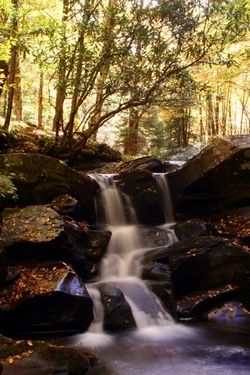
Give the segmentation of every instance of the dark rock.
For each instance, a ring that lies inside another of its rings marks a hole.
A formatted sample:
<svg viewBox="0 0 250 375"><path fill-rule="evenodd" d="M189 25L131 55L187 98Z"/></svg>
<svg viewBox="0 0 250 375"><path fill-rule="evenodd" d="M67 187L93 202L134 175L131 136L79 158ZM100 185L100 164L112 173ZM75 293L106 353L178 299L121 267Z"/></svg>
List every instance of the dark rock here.
<svg viewBox="0 0 250 375"><path fill-rule="evenodd" d="M28 332L61 331L75 330L78 331L86 331L93 319L93 303L81 280L75 273L71 271L67 265L61 262L51 262L45 263L19 266L20 272L20 278L15 281L10 287L1 290L0 328L1 332L8 335Z"/></svg>
<svg viewBox="0 0 250 375"><path fill-rule="evenodd" d="M111 332L117 332L122 330L129 329L136 327L136 324L129 305L126 300L123 293L119 288L114 286L111 284L105 284L100 285L99 289L101 293L101 297L103 305L104 311L104 330Z"/></svg>
<svg viewBox="0 0 250 375"><path fill-rule="evenodd" d="M7 254L8 261L16 263L29 260L33 260L44 261L58 259L70 264L75 270L85 281L97 272L96 264L101 261L102 256L106 250L107 245L110 237L110 232L104 232L89 231L85 223L79 223L70 218L62 217L50 207L41 206L29 206L20 210L16 210L11 214L7 215L9 211L3 212L3 235L2 237L4 248Z"/></svg>
<svg viewBox="0 0 250 375"><path fill-rule="evenodd" d="M18 203L21 206L40 204L48 204L55 198L64 194L68 194L77 199L81 207L82 218L90 223L95 221L94 195L95 191L93 181L86 175L80 173L69 167L61 161L55 158L39 154L27 153L20 154L16 153L0 154L0 171L8 175L14 185L17 189Z"/></svg>
<svg viewBox="0 0 250 375"><path fill-rule="evenodd" d="M143 266L142 269L142 278L146 280L148 279L153 280L168 282L170 286L171 284L171 273L169 265L168 265L161 263L155 262L150 263L152 264L149 263Z"/></svg>
<svg viewBox="0 0 250 375"><path fill-rule="evenodd" d="M17 200L17 190L16 188L8 176L2 175L0 175L0 207L4 207L9 202L12 200L12 202L16 202L14 201Z"/></svg>
<svg viewBox="0 0 250 375"><path fill-rule="evenodd" d="M182 295L188 294L201 289L207 289L219 286L219 285L230 284L239 285L239 274L246 268L249 261L250 254L244 251L241 247L233 245L229 243L218 243L213 246L199 248L195 247L190 248L188 252L177 255L169 256L170 265L172 272L172 277L174 288L174 293L176 297Z"/></svg>
<svg viewBox="0 0 250 375"><path fill-rule="evenodd" d="M188 238L184 240L178 241L168 246L163 247L154 249L145 253L143 263L151 261L152 262L169 263L169 258L173 257L180 256L191 251L195 249L206 248L212 248L217 245L226 243L228 240L221 238L201 237L198 238Z"/></svg>
<svg viewBox="0 0 250 375"><path fill-rule="evenodd" d="M242 207L238 209L228 210L224 211L222 214L210 217L207 217L208 223L206 224L208 228L212 235L220 236L225 238L232 239L238 243L239 245L249 247L250 245L250 233L249 229L250 217L250 206L245 206L247 207Z"/></svg>
<svg viewBox="0 0 250 375"><path fill-rule="evenodd" d="M240 289L239 298L243 305L245 309L247 309L250 313L250 264L249 267L247 271L241 273L240 278L240 280L239 285L240 283Z"/></svg>
<svg viewBox="0 0 250 375"><path fill-rule="evenodd" d="M173 201L178 212L200 215L206 212L220 212L228 208L250 206L250 136L234 136L219 138L212 141L210 145L205 148L197 155L188 161L183 167L168 175L169 184Z"/></svg>
<svg viewBox="0 0 250 375"><path fill-rule="evenodd" d="M171 230L159 228L160 227L148 226L139 226L137 229L140 240L140 244L142 247L149 248L154 248L169 245L171 242L171 237L172 233Z"/></svg>
<svg viewBox="0 0 250 375"><path fill-rule="evenodd" d="M0 286L4 283L7 277L8 273L7 265L6 254L3 248L0 247Z"/></svg>
<svg viewBox="0 0 250 375"><path fill-rule="evenodd" d="M176 307L173 295L173 289L171 279L166 282L161 282L157 281L157 282L149 280L147 282L147 286L152 292L153 293L158 297L164 308L172 317L176 319L177 318L176 311Z"/></svg>
<svg viewBox="0 0 250 375"><path fill-rule="evenodd" d="M53 209L61 215L68 215L76 219L80 219L81 217L81 207L79 203L76 198L74 198L67 194L59 196L52 200L51 204L51 208Z"/></svg>
<svg viewBox="0 0 250 375"><path fill-rule="evenodd" d="M117 176L117 183L120 190L130 197L134 208L137 214L139 222L143 224L150 225L155 225L164 223L165 219L162 210L161 206L159 202L157 189L156 184L151 172L147 170L139 169L135 169L128 172L123 172Z"/></svg>
<svg viewBox="0 0 250 375"><path fill-rule="evenodd" d="M28 374L32 375L59 374L77 374L82 375L99 362L99 360L95 355L80 348L58 346L58 345L47 343L43 341L19 340L9 339L0 334L0 360L3 360L4 373L9 374L27 375Z"/></svg>
<svg viewBox="0 0 250 375"><path fill-rule="evenodd" d="M211 309L202 315L201 321L209 325L209 327L218 328L223 332L227 330L235 332L239 332L245 335L249 335L250 329L250 316L249 311L246 310L238 299L235 298L231 300L228 300L224 303L222 303Z"/></svg>
<svg viewBox="0 0 250 375"><path fill-rule="evenodd" d="M206 226L205 223L200 220L196 219L192 220L190 220L182 222L177 222L175 226L174 227L175 233L177 237L180 241L184 239L191 238L199 237L200 236L204 236L208 235L208 231Z"/></svg>
<svg viewBox="0 0 250 375"><path fill-rule="evenodd" d="M156 158L150 157L144 157L126 162L121 163L114 169L114 173L118 173L127 172L137 169L142 169L157 173L164 173L166 172L166 168L160 160Z"/></svg>
<svg viewBox="0 0 250 375"><path fill-rule="evenodd" d="M177 301L176 300L177 310L177 315L178 319L191 319L199 317L204 313L220 305L224 302L237 297L239 288L235 286L229 285L224 286L220 286L215 289L211 288L208 290L201 290L185 296Z"/></svg>

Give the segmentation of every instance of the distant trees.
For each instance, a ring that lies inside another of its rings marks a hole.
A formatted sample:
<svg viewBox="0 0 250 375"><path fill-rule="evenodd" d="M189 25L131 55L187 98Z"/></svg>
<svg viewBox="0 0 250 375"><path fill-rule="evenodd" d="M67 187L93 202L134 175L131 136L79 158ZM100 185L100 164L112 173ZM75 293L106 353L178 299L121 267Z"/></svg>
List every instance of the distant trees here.
<svg viewBox="0 0 250 375"><path fill-rule="evenodd" d="M168 117L168 121L152 121L165 129L161 134L162 142L157 141L155 135L159 129L153 131L154 144L153 148L160 149L160 144L164 144L164 132L169 130L179 146L187 146L192 136L194 107L197 111L196 118L200 117L199 132L207 136L221 132L230 119L229 96L234 94L228 88L227 103L219 98L224 96L220 83L211 87L203 82L203 76L209 76L206 71L222 64L230 65L234 60L224 52L226 47L231 46L247 33L249 25L249 8L247 2L243 0L230 1L170 0L143 1L107 0L63 0L63 2L42 0L35 3L31 0L24 0L18 8L18 0L0 0L0 8L8 4L7 24L0 19L0 23L5 25L0 34L0 39L5 41L7 52L2 61L9 61L10 71L9 75L8 108L11 108L16 83L13 79L17 67L16 60L17 52L26 64L31 64L37 68L37 89L35 101L39 103L38 122L42 127L44 90L49 90L47 100L54 109L54 114L51 123L60 156L66 159L70 159L81 153L89 139L95 137L100 128L114 119L120 119L123 115L122 125L127 124L124 128L124 149L127 154L136 155L140 150L139 142L143 135L140 129L145 119L149 119L150 110L157 106L171 112L172 118ZM244 114L243 119L247 114L248 95L246 90L240 99ZM4 128L9 129L11 110L7 110ZM73 139L77 132L77 142ZM242 129L246 126L242 120Z"/></svg>

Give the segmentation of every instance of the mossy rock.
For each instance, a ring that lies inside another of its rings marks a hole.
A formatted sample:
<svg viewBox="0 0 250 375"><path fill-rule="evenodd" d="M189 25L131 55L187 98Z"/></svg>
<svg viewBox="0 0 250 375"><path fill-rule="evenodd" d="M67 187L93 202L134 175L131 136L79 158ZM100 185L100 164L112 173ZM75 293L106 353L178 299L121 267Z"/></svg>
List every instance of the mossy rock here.
<svg viewBox="0 0 250 375"><path fill-rule="evenodd" d="M65 367L69 375L81 375L88 371L92 366L99 362L99 359L94 354L78 348L53 345L41 341L21 340L14 340L6 337L0 334L0 361L10 363L32 355L39 357L45 361L53 363L59 366Z"/></svg>
<svg viewBox="0 0 250 375"><path fill-rule="evenodd" d="M65 366L69 375L80 375L88 371L92 366L98 362L97 357L93 354L82 350L77 348L56 346L57 345L52 345L46 344L48 345L39 345L35 351L36 355L45 360L49 362L56 362L57 365L61 366Z"/></svg>

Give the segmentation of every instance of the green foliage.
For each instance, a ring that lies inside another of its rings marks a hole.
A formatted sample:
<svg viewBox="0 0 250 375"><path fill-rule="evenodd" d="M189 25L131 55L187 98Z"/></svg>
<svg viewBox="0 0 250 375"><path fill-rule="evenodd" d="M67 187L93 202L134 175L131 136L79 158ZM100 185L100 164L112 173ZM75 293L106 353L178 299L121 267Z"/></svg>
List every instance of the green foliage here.
<svg viewBox="0 0 250 375"><path fill-rule="evenodd" d="M5 200L11 199L16 200L18 199L17 190L17 189L11 181L10 177L12 176L10 175L0 175L0 200L1 202Z"/></svg>
<svg viewBox="0 0 250 375"><path fill-rule="evenodd" d="M97 1L93 0L64 2L43 0L21 2L17 16L18 26L16 34L10 38L11 20L14 13L12 2L8 0L0 0L1 17L0 22L0 55L7 61L12 43L19 47L22 57L29 62L22 73L29 77L30 82L23 86L27 104L37 102L38 83L36 77L39 70L46 73L46 86L48 90L44 96L44 102L49 113L47 117L48 125L52 124L52 109L60 115L53 125L64 134L59 146L61 156L67 158L72 154L81 152L90 138L106 123L110 124L113 118L123 112L126 116L129 108L137 108L152 107L161 101L165 107L191 106L195 100L196 85L190 73L193 67L208 63L211 67L223 64L231 68L236 62L234 51L225 48L241 41L249 30L249 2L245 0L202 1L198 0L162 0L142 2L134 0L128 2L124 0ZM160 137L166 124L157 121L150 147L153 153L163 147L165 140ZM143 142L144 129L141 129L139 151L146 149L147 133ZM34 109L23 112L34 120ZM81 133L77 143L72 141L76 131ZM57 99L61 94L61 103L58 107Z"/></svg>

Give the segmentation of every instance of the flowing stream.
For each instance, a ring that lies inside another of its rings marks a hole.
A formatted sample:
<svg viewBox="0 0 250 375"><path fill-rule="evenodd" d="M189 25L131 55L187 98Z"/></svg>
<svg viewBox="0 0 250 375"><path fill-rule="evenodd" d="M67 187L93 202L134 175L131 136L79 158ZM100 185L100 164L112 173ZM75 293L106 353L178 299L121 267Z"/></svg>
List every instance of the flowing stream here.
<svg viewBox="0 0 250 375"><path fill-rule="evenodd" d="M141 245L141 238L139 234L136 214L127 197L121 194L116 187L112 176L95 176L101 189L98 213L100 224L105 224L108 229L112 231L112 235L107 254L103 261L99 282L86 285L94 302L95 310L95 321L87 333L74 335L70 337L54 339L56 343L92 350L100 357L101 361L88 372L89 375L224 375L245 375L249 373L250 363L250 340L248 334L215 330L208 328L199 328L183 324L177 324L173 319L163 308L160 302L147 288L140 276L140 259L148 249ZM137 326L135 330L110 335L103 331L103 323L104 313L100 293L97 287L99 283L108 283L119 287L124 294L131 308ZM44 364L37 359L27 358L27 360L17 361L13 364L5 367L3 375L54 375L53 369L43 368ZM163 194L159 193L167 222L173 223L173 212L169 205L169 197L164 197L167 191L164 176L157 175L159 189L163 189ZM177 240L174 234L169 228L169 224L163 225L172 241ZM67 373L56 371L57 375L67 375Z"/></svg>
<svg viewBox="0 0 250 375"><path fill-rule="evenodd" d="M175 326L175 322L168 312L165 311L157 297L147 288L145 283L140 279L140 258L149 248L142 245L137 223L136 213L131 204L129 197L121 193L115 184L113 177L110 175L99 175L94 176L100 187L100 196L97 215L100 219L100 224L104 224L112 233L108 248L107 253L102 262L100 275L100 279L97 283L86 286L91 296L95 302L95 322L93 323L89 333L93 332L103 334L103 325L100 320L104 318L101 310L100 295L97 292L95 287L105 282L118 287L123 293L127 302L130 306L137 328L140 332L153 327L164 327ZM171 230L166 228L170 235L172 242L175 238ZM164 187L159 184L160 191ZM167 206L166 198L163 205ZM173 221L173 216L171 216L171 221ZM168 202L170 206L172 202Z"/></svg>
<svg viewBox="0 0 250 375"><path fill-rule="evenodd" d="M159 301L147 288L140 276L140 258L147 249L141 245L136 216L128 198L123 196L116 188L112 176L97 176L101 190L101 206L99 214L100 222L113 232L107 254L103 261L101 271L99 283L106 282L112 283L120 288L124 294L130 306L138 329L127 332L110 335L103 331L103 311L100 294L95 284L87 285L87 289L95 302L95 321L87 333L79 334L67 339L63 344L90 349L100 356L102 362L90 371L90 375L160 375L164 374L173 375L244 375L249 372L250 354L250 344L248 335L216 331L210 329L193 327L189 325L177 324L169 314L164 310ZM160 189L159 194L165 214L166 222L162 227L166 229L171 241L176 241L175 235L169 228L169 223L173 223L174 219L171 204L164 176L157 175L156 180ZM167 198L163 195L167 193Z"/></svg>

